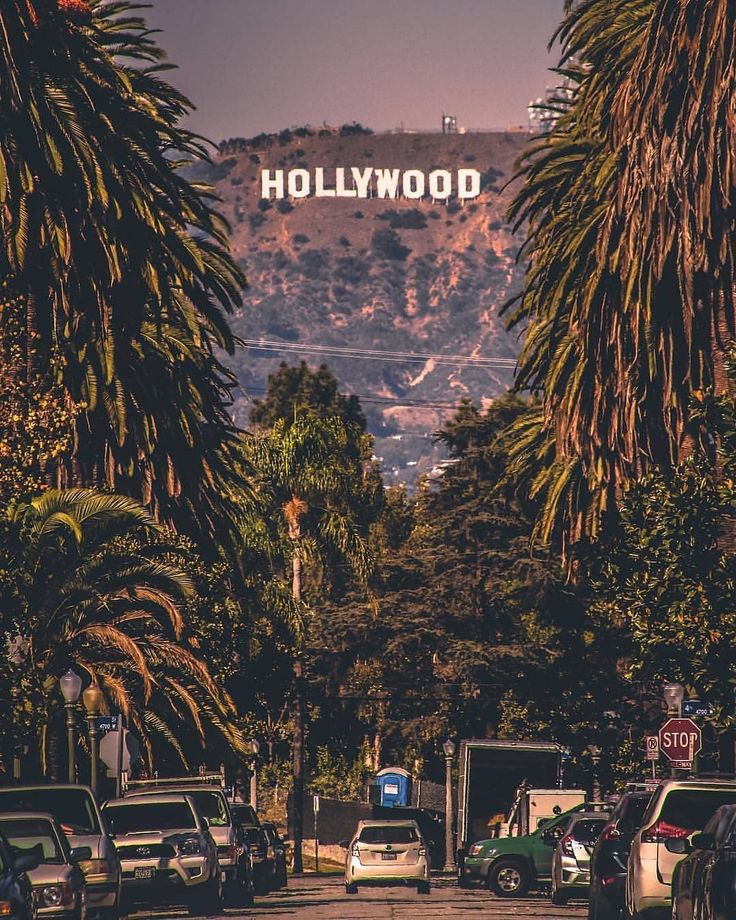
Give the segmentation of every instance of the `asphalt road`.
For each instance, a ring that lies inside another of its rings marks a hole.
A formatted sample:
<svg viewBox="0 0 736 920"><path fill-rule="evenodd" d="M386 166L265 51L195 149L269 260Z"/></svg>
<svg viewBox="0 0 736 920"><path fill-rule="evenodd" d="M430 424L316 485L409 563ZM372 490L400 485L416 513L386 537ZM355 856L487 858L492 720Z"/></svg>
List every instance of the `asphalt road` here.
<svg viewBox="0 0 736 920"><path fill-rule="evenodd" d="M259 918L297 918L301 920L481 920L508 920L512 918L539 918L545 920L577 920L587 915L587 904L581 900L564 907L553 907L548 898L539 895L517 900L502 900L482 890L460 890L451 878L435 878L430 896L419 896L412 890L398 888L384 889L364 889L354 896L346 896L341 877L320 878L306 876L289 880L289 888L257 899L255 907L239 911L226 911L221 920L239 917L248 920ZM185 912L156 911L137 914L138 920L151 917L157 920L178 920L186 916Z"/></svg>

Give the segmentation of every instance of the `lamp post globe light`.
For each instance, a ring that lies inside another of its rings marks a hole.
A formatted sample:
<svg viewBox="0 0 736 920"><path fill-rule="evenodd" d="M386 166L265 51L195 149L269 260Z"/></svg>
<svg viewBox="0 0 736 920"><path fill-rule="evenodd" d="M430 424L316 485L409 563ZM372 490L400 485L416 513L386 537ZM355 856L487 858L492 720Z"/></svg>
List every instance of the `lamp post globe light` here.
<svg viewBox="0 0 736 920"><path fill-rule="evenodd" d="M76 782L76 751L75 728L75 708L80 696L82 685L82 680L75 672L70 669L60 678L60 690L65 701L67 728L68 750L68 781L72 783Z"/></svg>
<svg viewBox="0 0 736 920"><path fill-rule="evenodd" d="M682 684L675 682L670 682L665 685L663 689L663 697L667 707L667 716L680 717L682 713L682 705L685 695L685 690Z"/></svg>
<svg viewBox="0 0 736 920"><path fill-rule="evenodd" d="M446 769L445 782L445 869L452 870L455 865L455 856L453 842L453 817L452 774L452 763L456 748L455 743L449 738L442 744L445 760Z"/></svg>
<svg viewBox="0 0 736 920"><path fill-rule="evenodd" d="M103 695L98 685L94 682L82 693L83 701L87 716L90 746L90 783L93 793L97 794L98 774L98 731L96 718L100 711Z"/></svg>
<svg viewBox="0 0 736 920"><path fill-rule="evenodd" d="M257 768L258 756L260 749L260 744L256 738L251 741L251 748L253 755L250 783L250 803L256 812L258 807L257 798Z"/></svg>

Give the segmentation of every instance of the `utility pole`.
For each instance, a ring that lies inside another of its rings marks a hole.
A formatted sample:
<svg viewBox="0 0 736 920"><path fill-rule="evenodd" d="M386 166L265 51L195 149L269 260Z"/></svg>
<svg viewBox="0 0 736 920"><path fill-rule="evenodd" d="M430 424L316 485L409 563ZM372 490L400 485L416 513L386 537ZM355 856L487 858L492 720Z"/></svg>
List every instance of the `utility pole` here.
<svg viewBox="0 0 736 920"><path fill-rule="evenodd" d="M303 672L301 659L297 658L294 663L295 684L292 711L293 733L292 747L293 777L292 807L294 839L294 855L293 872L298 873L303 872L302 844L304 815L303 810L304 786L304 730L303 691Z"/></svg>

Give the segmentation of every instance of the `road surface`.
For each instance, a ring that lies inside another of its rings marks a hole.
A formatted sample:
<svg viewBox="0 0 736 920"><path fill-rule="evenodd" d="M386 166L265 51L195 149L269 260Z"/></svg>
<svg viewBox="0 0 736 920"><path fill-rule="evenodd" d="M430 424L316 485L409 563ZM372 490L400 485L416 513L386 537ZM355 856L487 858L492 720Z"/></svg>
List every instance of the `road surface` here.
<svg viewBox="0 0 736 920"><path fill-rule="evenodd" d="M397 888L383 889L362 889L356 896L345 896L342 878L306 876L289 880L289 888L258 899L254 907L241 910L227 910L222 916L222 920L238 917L248 920L264 918L306 920L482 920L511 920L515 918L537 918L541 920L578 920L587 916L587 904L581 900L564 907L553 907L548 898L539 895L517 900L501 900L482 890L459 890L453 878L434 878L432 893L428 896L419 896L413 890ZM137 913L136 920L152 917L156 920L180 920L187 915L184 911Z"/></svg>

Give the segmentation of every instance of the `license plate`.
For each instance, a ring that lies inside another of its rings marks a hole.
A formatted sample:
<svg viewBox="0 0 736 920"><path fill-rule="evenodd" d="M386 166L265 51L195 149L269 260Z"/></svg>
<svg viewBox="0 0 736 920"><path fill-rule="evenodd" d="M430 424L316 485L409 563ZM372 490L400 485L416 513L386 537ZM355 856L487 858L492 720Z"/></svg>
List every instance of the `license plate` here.
<svg viewBox="0 0 736 920"><path fill-rule="evenodd" d="M135 868L134 873L134 879L153 879L155 871L153 867L147 867L145 868L141 867L139 868Z"/></svg>
<svg viewBox="0 0 736 920"><path fill-rule="evenodd" d="M382 855L382 859L385 860L396 860L397 858L397 854L393 853L383 853Z"/></svg>

